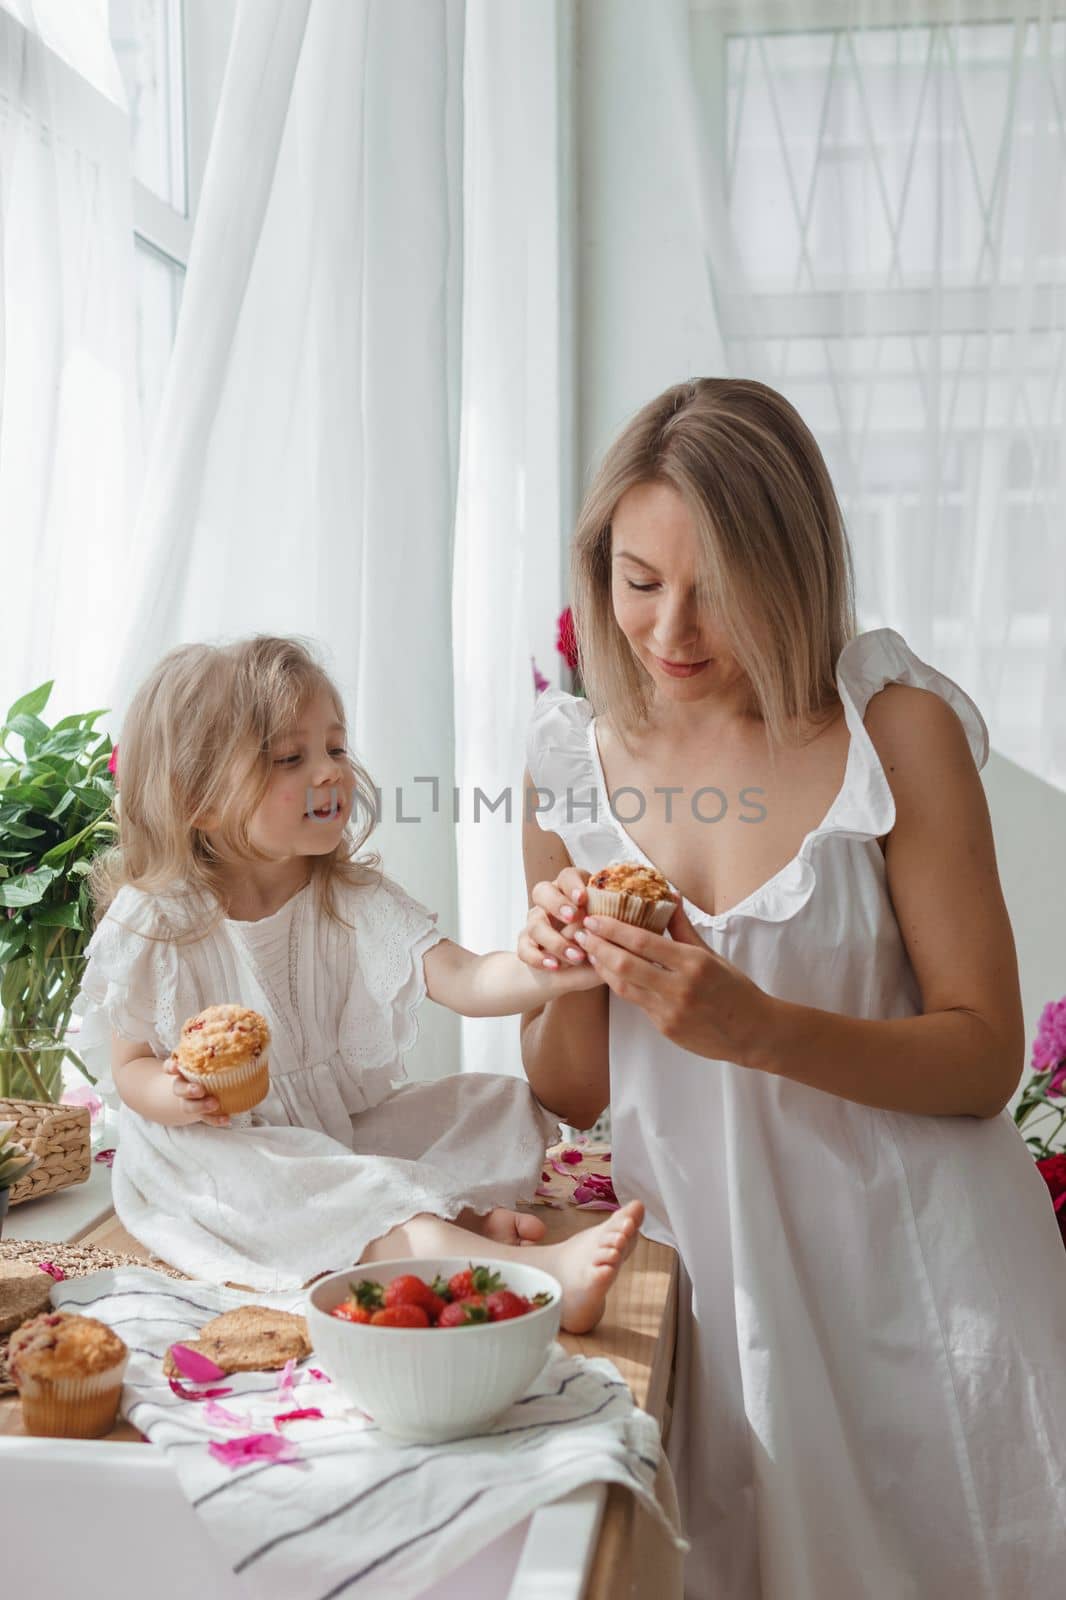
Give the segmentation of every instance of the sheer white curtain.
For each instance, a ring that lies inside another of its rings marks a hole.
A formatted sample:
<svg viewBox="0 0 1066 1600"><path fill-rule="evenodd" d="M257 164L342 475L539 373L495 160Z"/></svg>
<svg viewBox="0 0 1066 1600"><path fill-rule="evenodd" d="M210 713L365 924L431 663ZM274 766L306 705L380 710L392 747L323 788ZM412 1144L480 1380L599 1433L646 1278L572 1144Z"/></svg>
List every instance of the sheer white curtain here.
<svg viewBox="0 0 1066 1600"><path fill-rule="evenodd" d="M467 0L464 142L464 284L462 436L454 595L454 636L460 919L461 942L476 950L513 948L527 905L521 856L522 801L525 737L535 693L531 657L545 677L559 677L553 625L564 602L563 561L574 509L576 456L574 434L574 250L575 160L570 113L575 33L574 12L565 0ZM466 1070L521 1072L518 1022L510 1017L463 1023L463 1063Z"/></svg>
<svg viewBox="0 0 1066 1600"><path fill-rule="evenodd" d="M450 608L458 441L460 354L462 5L398 0L241 0L189 264L180 322L139 519L135 619L112 693L122 707L150 662L175 642L267 631L302 634L322 644L347 700L353 745L382 791L381 824L374 838L389 870L456 932L455 846L450 804L454 758ZM426 1075L456 1068L458 1031L451 1016L427 1007L415 1067ZM435 814L419 777L435 779L442 799Z"/></svg>
<svg viewBox="0 0 1066 1600"><path fill-rule="evenodd" d="M725 347L726 371L762 378L789 395L813 428L829 459L856 550L862 622L899 627L916 649L966 685L984 709L996 750L1066 789L1066 458L1062 383L1066 353L1066 11L1047 0L894 0L893 4L691 0L689 59L701 114L713 217L713 246L708 261Z"/></svg>
<svg viewBox="0 0 1066 1600"><path fill-rule="evenodd" d="M108 37L106 7L98 1L74 8L25 0L3 0L0 10L0 564L3 576L3 614L0 629L0 709L45 678L57 680L48 714L107 705L116 621L116 575L127 561L141 454L136 394L132 226L128 128L122 92Z"/></svg>

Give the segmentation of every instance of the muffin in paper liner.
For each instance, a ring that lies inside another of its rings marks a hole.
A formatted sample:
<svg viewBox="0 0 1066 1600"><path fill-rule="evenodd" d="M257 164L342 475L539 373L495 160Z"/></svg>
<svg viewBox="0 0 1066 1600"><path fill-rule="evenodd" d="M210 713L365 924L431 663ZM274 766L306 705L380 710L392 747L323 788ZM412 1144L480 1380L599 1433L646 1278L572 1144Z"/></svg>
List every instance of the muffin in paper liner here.
<svg viewBox="0 0 1066 1600"><path fill-rule="evenodd" d="M183 1024L180 1039L173 1058L180 1074L189 1082L199 1083L218 1100L220 1111L225 1114L236 1114L250 1110L264 1099L269 1091L269 1069L265 1052L270 1042L270 1027L260 1013L240 1005L223 1004L209 1006Z"/></svg>
<svg viewBox="0 0 1066 1600"><path fill-rule="evenodd" d="M665 878L653 867L628 863L613 863L594 874L587 884L588 914L602 914L659 933L664 933L678 902Z"/></svg>
<svg viewBox="0 0 1066 1600"><path fill-rule="evenodd" d="M233 1114L249 1110L265 1099L269 1091L269 1069L265 1058L254 1057L238 1067L214 1073L196 1073L183 1069L180 1057L175 1059L179 1071L186 1081L202 1084L206 1092L218 1099L220 1113Z"/></svg>
<svg viewBox="0 0 1066 1600"><path fill-rule="evenodd" d="M26 1323L13 1334L9 1348L9 1370L20 1397L24 1428L31 1435L93 1439L109 1432L114 1425L128 1358L128 1348L114 1331L96 1319L59 1312L45 1312Z"/></svg>
<svg viewBox="0 0 1066 1600"><path fill-rule="evenodd" d="M88 1439L101 1437L111 1431L115 1424L128 1356L128 1352L109 1370L81 1378L52 1379L24 1377L18 1385L25 1431L31 1435Z"/></svg>

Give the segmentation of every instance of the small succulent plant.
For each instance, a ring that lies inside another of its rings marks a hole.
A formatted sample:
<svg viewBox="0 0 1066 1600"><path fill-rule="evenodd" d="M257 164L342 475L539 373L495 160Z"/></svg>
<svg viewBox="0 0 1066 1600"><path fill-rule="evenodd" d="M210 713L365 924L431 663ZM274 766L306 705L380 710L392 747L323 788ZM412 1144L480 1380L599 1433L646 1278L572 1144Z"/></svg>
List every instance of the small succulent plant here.
<svg viewBox="0 0 1066 1600"><path fill-rule="evenodd" d="M29 1152L19 1143L11 1138L16 1124L5 1122L0 1124L0 1190L7 1189L29 1173L37 1165L37 1157Z"/></svg>

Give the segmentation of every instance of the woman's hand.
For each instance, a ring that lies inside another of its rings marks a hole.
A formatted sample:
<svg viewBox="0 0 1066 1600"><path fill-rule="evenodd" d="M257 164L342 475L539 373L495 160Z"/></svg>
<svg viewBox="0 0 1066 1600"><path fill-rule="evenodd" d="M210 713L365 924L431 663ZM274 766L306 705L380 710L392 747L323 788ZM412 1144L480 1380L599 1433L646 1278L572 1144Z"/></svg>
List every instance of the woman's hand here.
<svg viewBox="0 0 1066 1600"><path fill-rule="evenodd" d="M176 1057L173 1053L164 1063L164 1072L173 1076L172 1090L180 1103L180 1125L202 1122L219 1127L228 1127L230 1123L229 1115L220 1112L217 1098L208 1094L204 1085L186 1080L179 1072Z"/></svg>
<svg viewBox="0 0 1066 1600"><path fill-rule="evenodd" d="M585 965L585 954L572 940L574 930L581 925L586 910L588 873L569 865L552 881L535 882L531 894L532 902L525 925L518 938L517 953L522 960L535 968L556 971L569 966L580 967Z"/></svg>
<svg viewBox="0 0 1066 1600"><path fill-rule="evenodd" d="M775 1002L740 970L704 944L678 904L667 928L671 938L604 916L585 917L573 937L582 945L591 964L618 997L640 1006L663 1036L687 1051L713 1059L751 1065Z"/></svg>

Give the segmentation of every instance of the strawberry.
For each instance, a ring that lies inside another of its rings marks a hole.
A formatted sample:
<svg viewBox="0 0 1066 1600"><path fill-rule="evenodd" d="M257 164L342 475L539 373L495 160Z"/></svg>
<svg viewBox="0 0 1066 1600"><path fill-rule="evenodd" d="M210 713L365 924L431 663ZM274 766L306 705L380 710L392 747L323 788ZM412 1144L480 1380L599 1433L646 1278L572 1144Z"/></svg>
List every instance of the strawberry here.
<svg viewBox="0 0 1066 1600"><path fill-rule="evenodd" d="M486 1306L490 1320L494 1322L509 1320L526 1314L533 1309L530 1301L508 1289L501 1289L487 1295Z"/></svg>
<svg viewBox="0 0 1066 1600"><path fill-rule="evenodd" d="M387 1303L380 1282L373 1280L362 1279L357 1283L349 1283L351 1299L356 1304L363 1307L371 1312L380 1308Z"/></svg>
<svg viewBox="0 0 1066 1600"><path fill-rule="evenodd" d="M445 1304L445 1300L420 1278L409 1274L393 1279L384 1289L384 1305L388 1307L404 1304L416 1305L424 1309L430 1321L435 1321Z"/></svg>
<svg viewBox="0 0 1066 1600"><path fill-rule="evenodd" d="M371 1313L366 1308L351 1301L345 1301L334 1307L330 1313L333 1317L353 1323L368 1324L371 1320Z"/></svg>
<svg viewBox="0 0 1066 1600"><path fill-rule="evenodd" d="M488 1322L489 1314L483 1295L473 1295L446 1305L440 1315L437 1326L443 1328L462 1327Z"/></svg>
<svg viewBox="0 0 1066 1600"><path fill-rule="evenodd" d="M453 1301L460 1301L476 1294L485 1295L502 1287L502 1280L499 1274L493 1272L487 1267L470 1263L467 1268L453 1275L449 1281L448 1287L450 1296Z"/></svg>
<svg viewBox="0 0 1066 1600"><path fill-rule="evenodd" d="M428 1328L430 1324L428 1315L422 1307L407 1302L391 1306L387 1306L374 1312L369 1320L373 1325L398 1328Z"/></svg>

